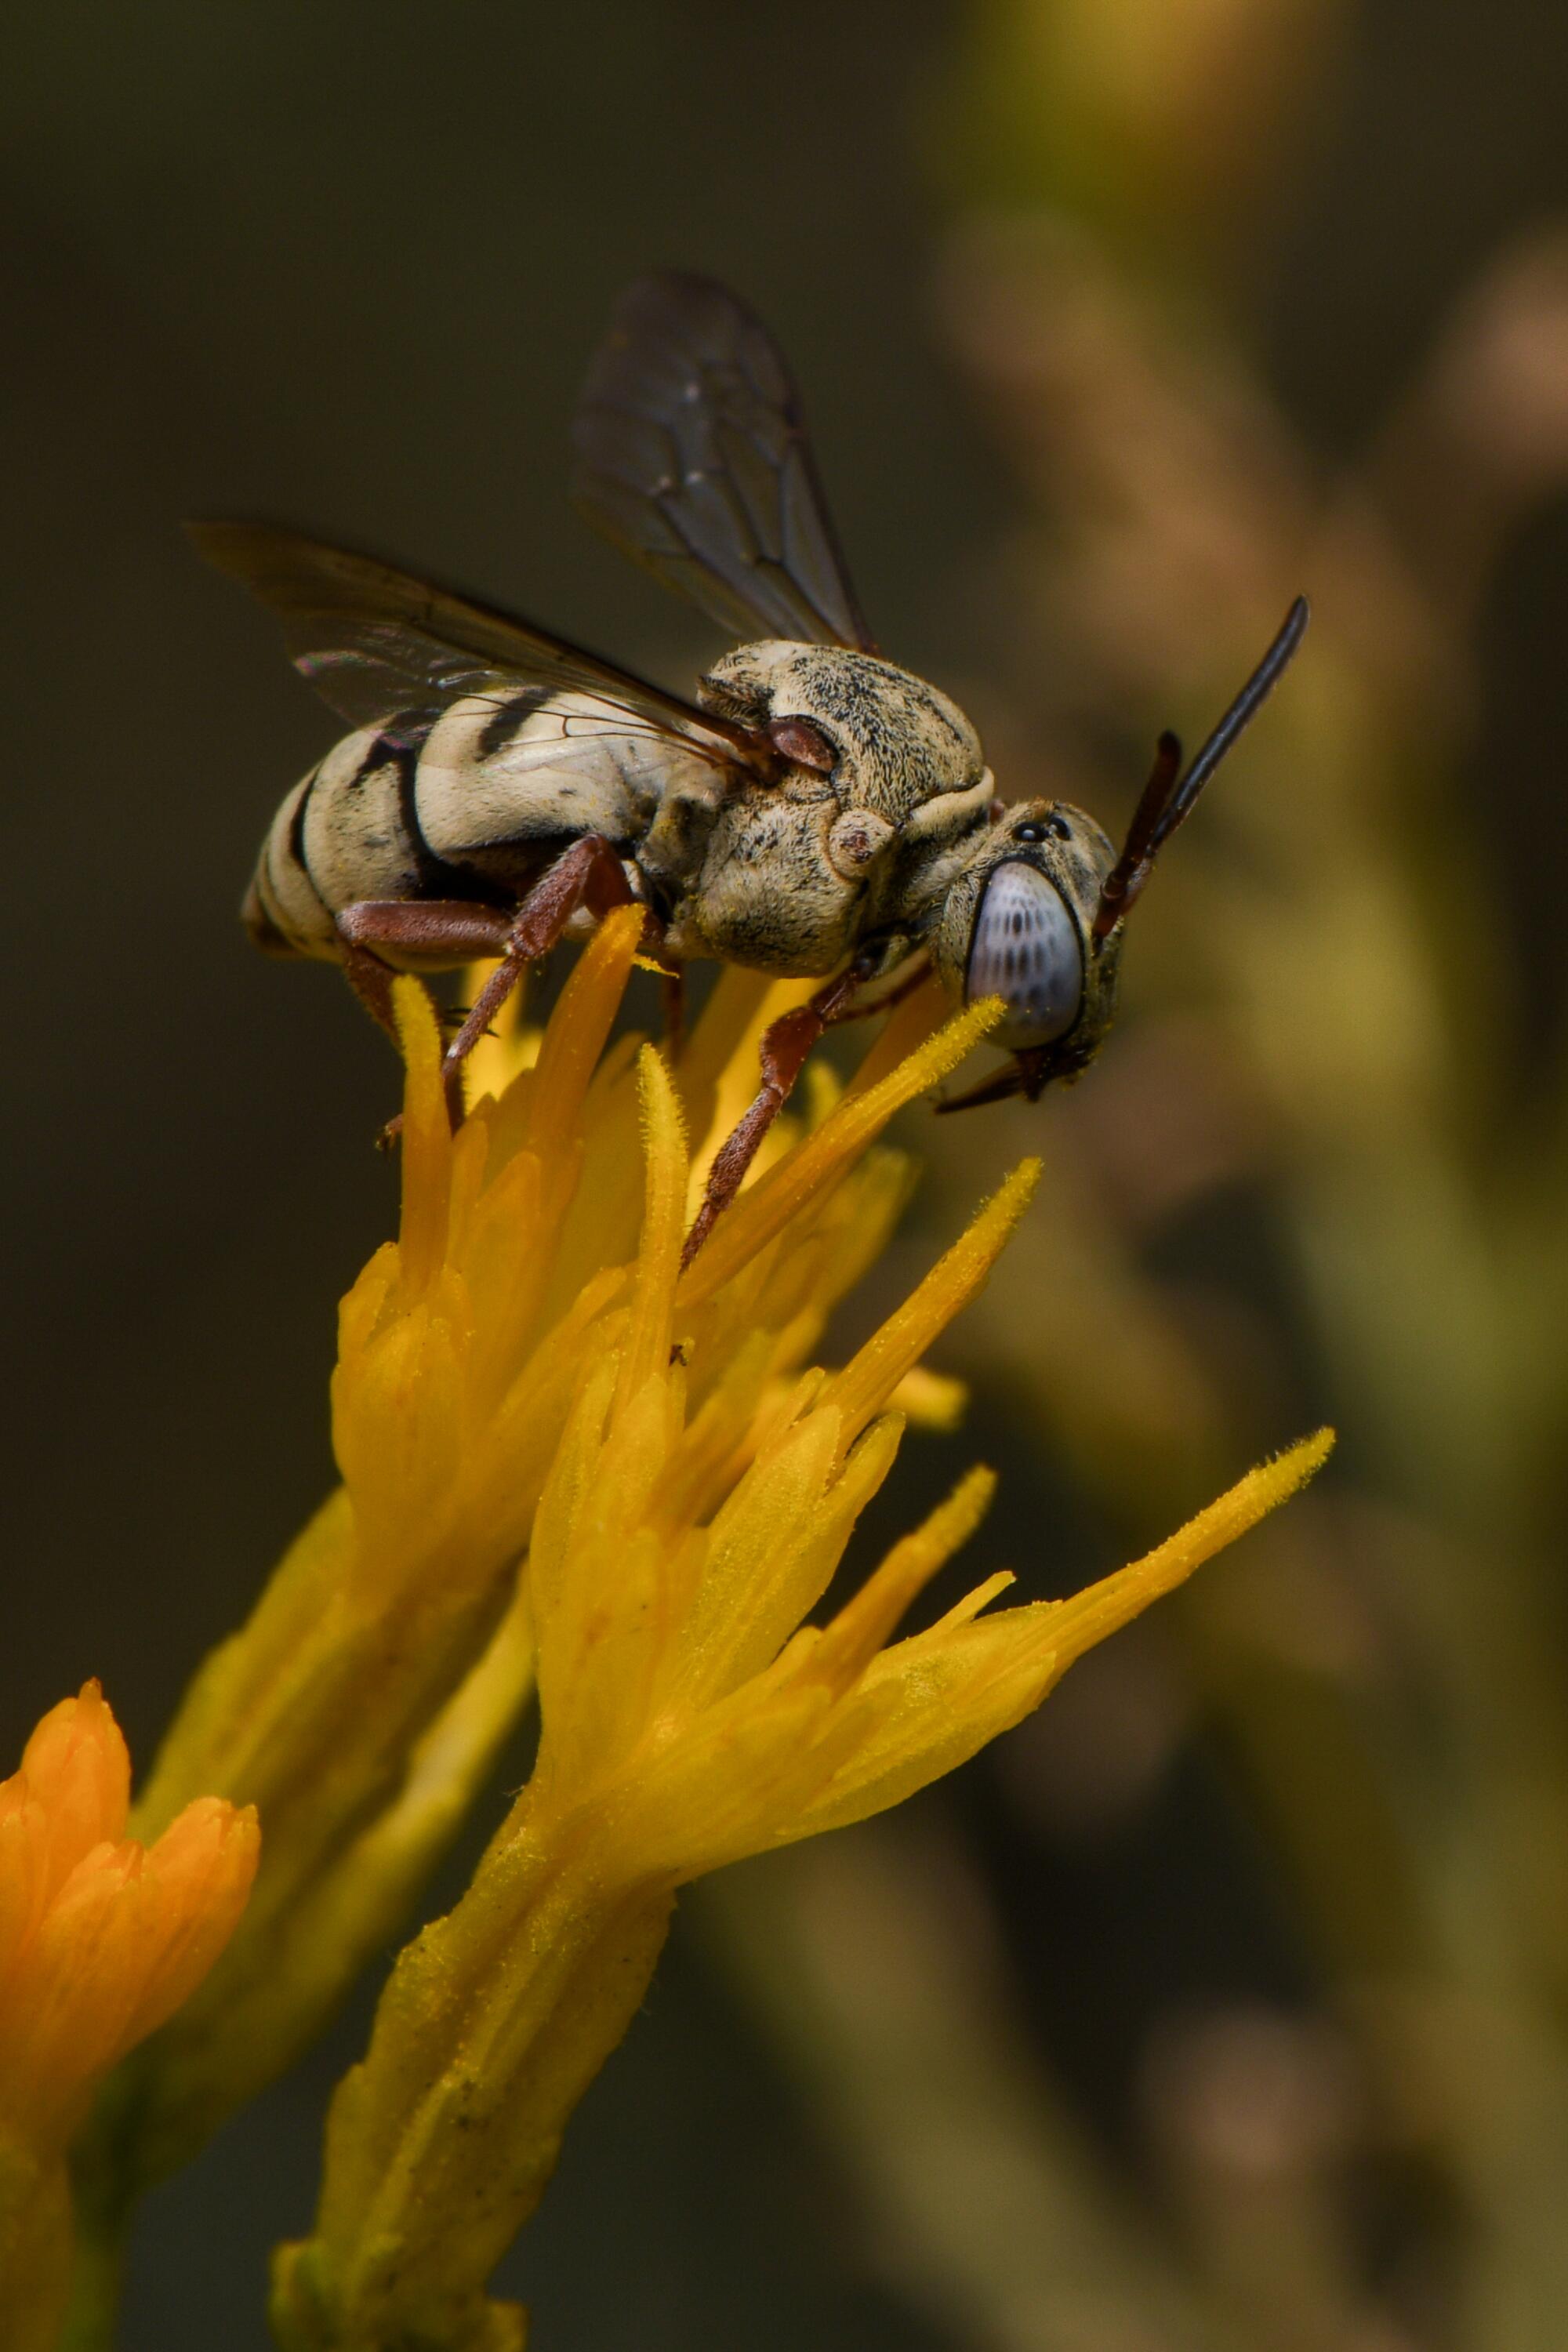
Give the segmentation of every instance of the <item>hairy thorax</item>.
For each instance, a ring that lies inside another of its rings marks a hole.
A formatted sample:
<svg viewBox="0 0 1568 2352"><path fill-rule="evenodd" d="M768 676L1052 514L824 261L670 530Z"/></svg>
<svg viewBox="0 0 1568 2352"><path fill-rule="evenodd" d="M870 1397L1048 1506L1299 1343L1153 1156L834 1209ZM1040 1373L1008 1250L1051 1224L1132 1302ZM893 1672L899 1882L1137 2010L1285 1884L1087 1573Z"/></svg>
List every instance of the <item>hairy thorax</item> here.
<svg viewBox="0 0 1568 2352"><path fill-rule="evenodd" d="M840 809L863 808L899 826L930 801L973 787L984 771L984 760L976 730L952 700L913 674L871 655L847 648L770 640L737 647L714 665L699 689L705 704L741 723L761 728L789 719L805 719L824 739L834 757L830 779Z"/></svg>
<svg viewBox="0 0 1568 2352"><path fill-rule="evenodd" d="M672 951L682 957L706 956L780 975L814 976L830 973L853 945L865 886L858 874L841 872L832 856L840 809L828 783L796 773L775 786L744 785L731 793L708 836L700 873L675 908L668 937Z"/></svg>

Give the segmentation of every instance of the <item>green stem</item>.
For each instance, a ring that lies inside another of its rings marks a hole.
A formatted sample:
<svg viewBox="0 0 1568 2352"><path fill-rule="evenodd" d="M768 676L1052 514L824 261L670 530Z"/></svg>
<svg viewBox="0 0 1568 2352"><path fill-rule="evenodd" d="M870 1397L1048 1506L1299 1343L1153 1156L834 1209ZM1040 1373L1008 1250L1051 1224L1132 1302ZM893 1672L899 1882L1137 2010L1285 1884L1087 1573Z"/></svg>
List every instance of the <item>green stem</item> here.
<svg viewBox="0 0 1568 2352"><path fill-rule="evenodd" d="M521 2352L521 2312L486 2300L489 2274L545 2191L570 2114L637 2014L666 1937L673 1896L666 1885L627 1885L595 1849L591 1825L552 1815L531 1819L526 1797L454 1912L427 1928L400 1957L382 2000L367 2057L340 2084L329 2118L323 2186L313 2239L281 2250L275 2271L272 2326L286 2352L377 2352L392 2343L411 2352Z"/></svg>
<svg viewBox="0 0 1568 2352"><path fill-rule="evenodd" d="M111 2352L115 2343L122 2286L127 2231L123 2213L79 2209L70 2281L70 2299L59 2338L58 2352Z"/></svg>

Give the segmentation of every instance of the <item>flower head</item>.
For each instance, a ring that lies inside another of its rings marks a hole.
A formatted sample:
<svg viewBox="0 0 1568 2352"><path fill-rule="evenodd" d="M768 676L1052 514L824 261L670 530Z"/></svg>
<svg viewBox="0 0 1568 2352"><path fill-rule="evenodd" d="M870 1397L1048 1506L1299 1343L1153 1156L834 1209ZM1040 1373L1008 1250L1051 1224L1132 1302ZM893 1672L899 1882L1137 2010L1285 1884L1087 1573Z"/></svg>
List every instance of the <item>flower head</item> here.
<svg viewBox="0 0 1568 2352"><path fill-rule="evenodd" d="M63 2147L98 2077L170 2016L205 1975L240 1918L254 1874L259 1843L256 1815L210 1797L192 1802L149 1849L125 1837L130 1766L123 1738L95 1680L46 1714L26 1744L20 1770L0 1784L0 2130L40 2155Z"/></svg>
<svg viewBox="0 0 1568 2352"><path fill-rule="evenodd" d="M745 1191L683 1273L682 1241L695 1191L681 1094L660 1055L648 1047L616 1070L623 1114L615 1145L584 1178L599 1216L626 1225L640 1178L640 1238L547 1360L559 1415L531 1518L527 1591L535 1635L542 1735L534 1770L459 1905L405 1950L384 1995L370 2051L333 2100L317 2235L279 2257L273 2324L290 2352L365 2352L395 2341L508 2352L522 2342L520 2315L484 2297L486 2277L549 2179L565 2118L641 2001L679 1885L727 1862L879 1811L962 1761L1034 1706L1070 1663L1287 1496L1324 1457L1326 1435L1254 1473L1164 1547L1074 1600L983 1613L1012 1579L994 1573L924 1633L892 1639L910 1601L980 1520L993 1481L976 1470L824 1626L811 1624L863 1509L892 1466L904 1424L896 1402L926 1349L984 1282L1035 1188L1036 1163L1019 1168L898 1310L838 1371L798 1369L848 1267L885 1232L891 1199L862 1153L892 1103L931 1068L931 1047L861 1076L856 1089ZM507 1290L474 1284L486 1195L511 1185L507 1096L451 1139L444 1118L435 1019L418 989L398 983L408 1075L402 1244L384 1265L355 1380L376 1380L375 1351L405 1381L408 1315L425 1314L418 1362L452 1365L452 1444ZM356 1465L362 1493L384 1469L367 1445Z"/></svg>
<svg viewBox="0 0 1568 2352"><path fill-rule="evenodd" d="M889 1644L908 1606L982 1517L994 1481L976 1470L822 1629L803 1622L823 1597L861 1511L893 1464L904 1424L890 1404L904 1375L984 1281L1034 1189L1037 1164L1026 1161L896 1313L837 1374L808 1373L781 1396L721 1381L690 1415L686 1367L702 1362L709 1304L678 1273L688 1173L679 1104L658 1056L646 1048L640 1065L647 1200L635 1283L623 1320L584 1380L535 1523L531 1574L542 1731L531 1804L559 1808L593 1801L626 1873L677 1883L735 1858L879 1811L956 1764L1030 1710L1076 1656L1217 1549L1318 1465L1324 1439L1264 1469L1162 1552L1079 1601L981 1614L1014 1580L994 1573L927 1632Z"/></svg>
<svg viewBox="0 0 1568 2352"><path fill-rule="evenodd" d="M343 1482L290 1549L246 1624L213 1654L192 1686L139 1797L133 1827L149 1841L205 1791L258 1805L267 1825L267 1855L242 1927L213 1975L166 2031L116 2077L95 2128L95 2157L122 2202L184 2160L226 2115L293 2061L374 1952L393 1937L525 1702L532 1681L530 1612L518 1592L537 1509L589 1369L619 1349L636 1285L644 1186L636 1040L608 1042L638 950L637 910L610 915L579 953L546 1026L482 1042L477 1098L454 1135L439 1083L440 1039L429 1002L412 982L397 992L409 1076L402 1141L403 1205L398 1238L377 1250L342 1304L332 1435ZM755 1177L680 1283L693 1434L682 1458L698 1503L739 1474L735 1453L786 1401L834 1306L879 1252L909 1191L902 1156L869 1148L898 1108L952 1069L992 1015L973 1010L941 1029L938 1003L902 1006L837 1103L819 1078L806 1092L816 1118L805 1136L779 1122ZM730 971L717 983L677 1067L685 1120L710 1150L756 1087L758 1031L810 988ZM924 1415L950 1411L952 1383L901 1384L898 1402Z"/></svg>

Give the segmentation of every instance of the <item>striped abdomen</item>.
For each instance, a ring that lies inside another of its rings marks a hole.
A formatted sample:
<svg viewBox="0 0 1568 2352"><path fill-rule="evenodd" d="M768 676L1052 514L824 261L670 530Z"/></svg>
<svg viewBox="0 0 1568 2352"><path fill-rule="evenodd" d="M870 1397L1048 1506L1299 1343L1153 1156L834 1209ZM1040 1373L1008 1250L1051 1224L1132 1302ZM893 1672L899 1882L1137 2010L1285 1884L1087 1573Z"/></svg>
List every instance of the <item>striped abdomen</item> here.
<svg viewBox="0 0 1568 2352"><path fill-rule="evenodd" d="M658 811L668 747L628 730L626 713L584 695L551 695L528 688L509 697L470 696L437 716L401 718L391 731L368 727L342 740L287 798L269 828L242 913L253 942L270 952L337 960L342 953L335 919L345 907L367 900L458 899L513 907L549 861L574 838L595 830L629 849L640 839Z"/></svg>

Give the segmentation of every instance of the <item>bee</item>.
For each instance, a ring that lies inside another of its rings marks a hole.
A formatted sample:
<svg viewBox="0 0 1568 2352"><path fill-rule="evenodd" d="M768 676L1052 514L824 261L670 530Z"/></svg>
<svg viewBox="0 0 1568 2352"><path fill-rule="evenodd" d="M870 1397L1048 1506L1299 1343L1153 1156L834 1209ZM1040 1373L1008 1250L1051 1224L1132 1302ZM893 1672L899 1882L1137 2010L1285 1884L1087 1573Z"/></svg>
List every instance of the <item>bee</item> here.
<svg viewBox="0 0 1568 2352"><path fill-rule="evenodd" d="M739 639L684 699L538 627L385 566L271 527L229 522L192 525L197 550L274 610L295 664L353 729L287 796L268 831L242 912L252 940L266 951L338 963L375 1020L392 1033L391 976L500 958L446 1050L449 1106L461 1118L461 1064L530 964L622 903L642 907L650 947L676 981L689 961L710 959L825 984L763 1034L758 1096L719 1155L686 1248L693 1254L729 1200L822 1033L932 972L955 1003L1000 997L1005 1067L945 1109L1041 1091L1089 1066L1113 1018L1123 925L1158 854L1295 653L1308 617L1299 598L1258 667L1190 765L1167 732L1121 849L1085 812L1058 800L1001 801L973 723L945 693L883 656L867 627L834 533L793 379L772 337L741 299L709 278L665 272L637 280L622 298L590 369L574 425L575 503L625 551Z"/></svg>

